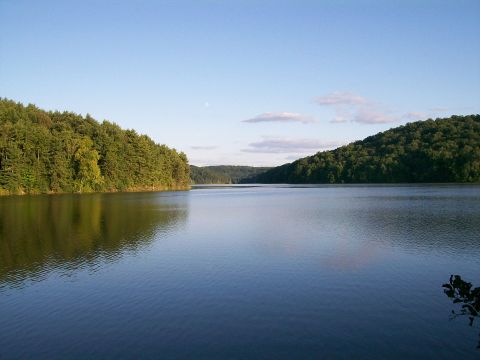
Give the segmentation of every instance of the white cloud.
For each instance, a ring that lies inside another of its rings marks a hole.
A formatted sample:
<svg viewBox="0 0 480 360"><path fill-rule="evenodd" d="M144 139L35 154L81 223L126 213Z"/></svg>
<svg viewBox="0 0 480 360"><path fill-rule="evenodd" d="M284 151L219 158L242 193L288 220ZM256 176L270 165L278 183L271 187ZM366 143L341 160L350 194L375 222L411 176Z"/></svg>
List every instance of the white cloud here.
<svg viewBox="0 0 480 360"><path fill-rule="evenodd" d="M351 121L364 124L377 124L390 123L399 120L395 117L374 107L360 107L355 113Z"/></svg>
<svg viewBox="0 0 480 360"><path fill-rule="evenodd" d="M338 114L329 122L334 123L344 123L348 121L347 117L346 117L342 115L338 115Z"/></svg>
<svg viewBox="0 0 480 360"><path fill-rule="evenodd" d="M308 116L296 113L284 112L266 112L268 113L263 113L256 116L252 118L241 121L244 122L249 123L272 122L291 122L310 123L314 122L314 119Z"/></svg>
<svg viewBox="0 0 480 360"><path fill-rule="evenodd" d="M243 152L260 153L313 153L322 150L331 149L343 144L337 141L325 141L314 139L295 139L275 138L267 137L263 140L258 142L250 143L248 149L242 149Z"/></svg>
<svg viewBox="0 0 480 360"><path fill-rule="evenodd" d="M333 92L319 97L314 100L318 105L323 106L332 107L335 112L335 117L329 122L333 123L337 123L355 122L363 124L375 124L390 123L399 120L399 118L390 114L387 110L383 109L381 105L362 96L349 92Z"/></svg>

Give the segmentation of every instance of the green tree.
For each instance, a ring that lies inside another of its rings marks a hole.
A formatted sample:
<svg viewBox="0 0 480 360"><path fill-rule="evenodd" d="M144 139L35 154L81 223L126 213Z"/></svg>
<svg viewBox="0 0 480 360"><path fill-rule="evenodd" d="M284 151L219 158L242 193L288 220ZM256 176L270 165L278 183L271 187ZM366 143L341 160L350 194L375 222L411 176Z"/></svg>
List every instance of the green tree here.
<svg viewBox="0 0 480 360"><path fill-rule="evenodd" d="M76 190L80 192L86 192L98 190L103 182L99 166L98 167L99 154L93 147L93 142L88 138L81 138L78 142L78 147L74 155L76 169L75 184Z"/></svg>
<svg viewBox="0 0 480 360"><path fill-rule="evenodd" d="M151 190L184 189L189 187L189 170L186 156L164 145L157 144L147 136L138 134L132 130L123 130L116 124L106 121L100 124L89 115L84 117L70 112L46 112L31 104L27 106L5 99L0 99L0 194L88 191Z"/></svg>

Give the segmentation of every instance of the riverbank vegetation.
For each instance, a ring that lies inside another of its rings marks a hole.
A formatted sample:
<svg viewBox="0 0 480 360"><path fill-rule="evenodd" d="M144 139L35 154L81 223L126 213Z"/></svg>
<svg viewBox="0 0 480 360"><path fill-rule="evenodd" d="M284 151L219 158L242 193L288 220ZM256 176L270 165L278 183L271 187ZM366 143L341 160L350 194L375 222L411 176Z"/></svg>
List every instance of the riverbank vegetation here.
<svg viewBox="0 0 480 360"><path fill-rule="evenodd" d="M83 116L70 112L44 111L31 104L27 106L0 97L0 194L24 194L107 191L132 191L185 189L189 187L190 178L188 161L185 154L156 143L147 136L138 134L133 130L124 130L114 123L107 121L100 123L89 115Z"/></svg>
<svg viewBox="0 0 480 360"><path fill-rule="evenodd" d="M272 169L256 176L250 181L261 183L405 183L428 182L480 182L480 115L470 115L414 122L377 134L330 151L324 151Z"/></svg>

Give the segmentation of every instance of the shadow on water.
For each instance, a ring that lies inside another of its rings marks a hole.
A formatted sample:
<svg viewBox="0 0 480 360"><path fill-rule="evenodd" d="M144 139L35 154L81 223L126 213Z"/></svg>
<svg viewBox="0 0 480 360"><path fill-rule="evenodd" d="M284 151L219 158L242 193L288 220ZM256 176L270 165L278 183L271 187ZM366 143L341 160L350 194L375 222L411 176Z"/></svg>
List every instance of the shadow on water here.
<svg viewBox="0 0 480 360"><path fill-rule="evenodd" d="M35 280L43 277L50 271L56 269L76 269L80 267L94 268L99 261L109 262L120 258L124 253L137 251L151 243L153 239L184 223L187 215L187 209L176 196L162 196L146 193L144 194L103 194L21 197L4 198L0 202L0 286L22 286L28 280Z"/></svg>
<svg viewBox="0 0 480 360"><path fill-rule="evenodd" d="M466 316L469 320L469 326L473 327L475 320L479 315L480 311L480 287L473 288L472 283L466 282L458 275L451 275L449 283L443 284L444 292L453 302L454 304L458 304L459 308L452 310L452 319ZM476 348L480 350L480 338Z"/></svg>

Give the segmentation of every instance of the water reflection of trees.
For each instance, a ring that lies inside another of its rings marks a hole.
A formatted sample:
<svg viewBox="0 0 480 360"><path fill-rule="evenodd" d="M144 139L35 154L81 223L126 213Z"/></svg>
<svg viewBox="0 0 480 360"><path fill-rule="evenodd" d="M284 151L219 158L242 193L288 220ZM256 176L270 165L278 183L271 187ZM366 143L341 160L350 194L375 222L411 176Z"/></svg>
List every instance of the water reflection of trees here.
<svg viewBox="0 0 480 360"><path fill-rule="evenodd" d="M175 202L175 197L166 198L147 194L109 194L20 197L5 198L0 201L0 283L14 284L39 275L53 267L67 267L77 264L93 263L100 259L108 261L116 258L126 251L133 251L150 243L158 232L167 231L185 220L187 210Z"/></svg>
<svg viewBox="0 0 480 360"><path fill-rule="evenodd" d="M469 320L469 325L473 327L475 319L480 315L480 287L473 288L472 283L466 282L458 275L451 275L449 283L443 284L445 294L450 298L451 298L454 304L458 304L459 308L452 310L452 318L467 316ZM477 349L480 349L480 338L477 347Z"/></svg>

